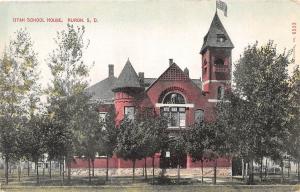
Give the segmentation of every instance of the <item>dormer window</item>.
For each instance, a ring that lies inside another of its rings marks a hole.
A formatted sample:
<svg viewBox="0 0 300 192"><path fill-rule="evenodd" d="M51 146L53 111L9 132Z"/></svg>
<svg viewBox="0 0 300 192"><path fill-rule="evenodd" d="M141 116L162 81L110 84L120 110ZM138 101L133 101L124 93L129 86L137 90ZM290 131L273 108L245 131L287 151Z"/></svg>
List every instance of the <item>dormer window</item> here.
<svg viewBox="0 0 300 192"><path fill-rule="evenodd" d="M224 34L217 34L217 42L225 42L226 40L226 38Z"/></svg>

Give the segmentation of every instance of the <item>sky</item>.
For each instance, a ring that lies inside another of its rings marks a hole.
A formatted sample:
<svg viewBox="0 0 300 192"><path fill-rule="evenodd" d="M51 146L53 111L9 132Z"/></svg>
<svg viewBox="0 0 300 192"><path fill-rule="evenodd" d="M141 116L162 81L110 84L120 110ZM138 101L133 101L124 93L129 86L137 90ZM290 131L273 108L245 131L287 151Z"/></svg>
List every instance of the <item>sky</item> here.
<svg viewBox="0 0 300 192"><path fill-rule="evenodd" d="M40 1L13 2L0 0L0 54L3 55L3 50L17 29L26 27L34 42L34 49L39 53L38 57L40 64L41 84L46 87L51 77L46 61L49 54L55 47L54 39L57 32L66 28L68 18L96 18L98 22L84 23L75 22L71 24L80 26L85 25L86 29L85 38L90 41L89 47L84 52L84 61L90 68L90 74L88 78L90 85L100 81L108 76L108 64L114 64L116 77L120 73L128 58L137 72L145 72L145 77L157 77L168 68L168 59L172 58L183 70L186 66L190 71L190 78L201 78L201 56L199 52L203 42L203 38L207 32L216 10L215 0L113 0L91 1ZM296 63L300 63L300 10L300 0L227 0L228 14L226 18L219 9L218 14L235 47L232 53L232 62L236 62L246 46L257 41L262 45L273 39L279 50L292 49L296 44ZM13 22L13 18L63 18L63 23L37 22ZM296 23L298 35L292 35L292 23ZM294 67L290 66L290 70Z"/></svg>

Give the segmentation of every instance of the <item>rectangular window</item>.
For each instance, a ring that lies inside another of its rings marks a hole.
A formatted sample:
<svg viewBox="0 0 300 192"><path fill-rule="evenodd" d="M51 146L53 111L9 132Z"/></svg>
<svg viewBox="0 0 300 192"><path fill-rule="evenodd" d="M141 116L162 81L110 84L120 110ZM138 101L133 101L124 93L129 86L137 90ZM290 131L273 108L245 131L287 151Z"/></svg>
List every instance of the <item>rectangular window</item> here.
<svg viewBox="0 0 300 192"><path fill-rule="evenodd" d="M204 110L200 109L199 109L195 111L195 123L200 123L204 121Z"/></svg>
<svg viewBox="0 0 300 192"><path fill-rule="evenodd" d="M177 112L172 112L171 114L171 118L170 122L171 120L170 124L171 122L171 127L178 127L179 123L179 117Z"/></svg>
<svg viewBox="0 0 300 192"><path fill-rule="evenodd" d="M165 107L164 106L163 111L167 112L165 111L169 111L169 107Z"/></svg>
<svg viewBox="0 0 300 192"><path fill-rule="evenodd" d="M164 107L162 108L161 109L161 115L167 118L168 118L168 127L173 128L185 127L186 125L186 114L185 110L187 110L183 107Z"/></svg>
<svg viewBox="0 0 300 192"><path fill-rule="evenodd" d="M104 124L107 112L100 112L99 115L99 121L102 127L102 130L105 130L105 124Z"/></svg>
<svg viewBox="0 0 300 192"><path fill-rule="evenodd" d="M105 118L107 113L105 112L100 112L99 115L99 120L100 122L105 121Z"/></svg>
<svg viewBox="0 0 300 192"><path fill-rule="evenodd" d="M186 125L186 114L184 113L179 113L179 115L180 125L179 123L180 127L185 127Z"/></svg>
<svg viewBox="0 0 300 192"><path fill-rule="evenodd" d="M134 120L135 108L131 106L132 107L125 107L124 109L124 113L127 118L131 120Z"/></svg>
<svg viewBox="0 0 300 192"><path fill-rule="evenodd" d="M182 108L179 108L179 112L185 112L185 108L184 107L180 107Z"/></svg>

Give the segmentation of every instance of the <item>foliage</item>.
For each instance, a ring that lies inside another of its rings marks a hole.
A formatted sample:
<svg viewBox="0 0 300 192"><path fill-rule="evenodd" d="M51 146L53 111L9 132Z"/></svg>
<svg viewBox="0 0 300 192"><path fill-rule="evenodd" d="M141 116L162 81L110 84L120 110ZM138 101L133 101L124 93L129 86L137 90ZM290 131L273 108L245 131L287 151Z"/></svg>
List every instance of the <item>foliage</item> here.
<svg viewBox="0 0 300 192"><path fill-rule="evenodd" d="M144 156L143 150L145 146L143 141L144 139L144 134L143 130L139 127L137 122L129 119L126 116L121 123L119 128L120 130L117 140L118 141L117 146L115 150L117 156L121 157L126 160L130 160L135 161L139 159L142 159Z"/></svg>
<svg viewBox="0 0 300 192"><path fill-rule="evenodd" d="M87 82L84 78L88 76L88 70L87 66L83 63L83 51L88 45L85 41L83 37L85 32L85 26L77 27L77 28L70 24L67 25L67 30L63 30L59 32L57 32L57 36L55 40L57 47L49 56L48 61L48 65L50 69L53 76L52 82L52 86L49 88L48 92L50 96L54 96L61 97L75 95L79 93L82 93L87 86Z"/></svg>
<svg viewBox="0 0 300 192"><path fill-rule="evenodd" d="M33 43L29 34L26 29L18 29L16 32L14 37L10 40L8 48L5 51L3 57L0 61L0 121L1 125L0 138L0 150L5 158L6 163L13 158L18 158L22 155L22 151L19 150L17 144L17 139L23 127L25 122L33 116L37 110L40 94L40 87L38 83L38 73L37 66L38 68L37 54L33 49ZM8 182L8 175L6 175L6 182Z"/></svg>
<svg viewBox="0 0 300 192"><path fill-rule="evenodd" d="M166 142L168 139L167 125L167 121L168 120L163 117L156 115L152 108L142 108L138 110L136 121L136 122L141 130L144 134L143 140L142 142L144 147L143 151L144 153L144 157L150 157L154 156L154 154L166 148L167 143Z"/></svg>
<svg viewBox="0 0 300 192"><path fill-rule="evenodd" d="M79 134L78 135L74 135L78 138L76 140L77 142L75 147L77 155L81 156L83 155L92 160L94 160L96 154L99 150L99 146L100 140L101 135L98 133L101 133L101 123L99 120L99 115L97 110L97 104L91 103L90 101L90 97L84 94L82 94L80 100L81 98L80 104L76 110L75 117L77 118L76 125L78 131L74 132Z"/></svg>
<svg viewBox="0 0 300 192"><path fill-rule="evenodd" d="M291 52L285 52L278 54L276 50L276 46L271 42L258 48L257 43L246 48L242 56L236 64L236 69L234 73L235 82L236 84L234 92L240 99L237 107L242 109L238 111L241 113L238 121L235 121L236 125L235 127L240 127L241 131L239 130L241 146L245 147L247 152L242 155L247 159L253 159L260 158L264 156L268 156L275 160L280 159L285 151L284 148L285 142L287 138L289 117L289 102L288 100L290 92L287 79L288 81L287 67L290 62L289 57Z"/></svg>
<svg viewBox="0 0 300 192"><path fill-rule="evenodd" d="M100 139L101 137L100 144L100 153L105 155L109 157L112 157L114 151L117 145L117 139L119 131L119 130L115 125L115 112L112 106L106 114L104 119L102 119L101 123L102 129L100 133L101 133Z"/></svg>
<svg viewBox="0 0 300 192"><path fill-rule="evenodd" d="M205 128L207 128L203 122L197 122L188 130L187 131L187 135L186 139L187 145L187 151L190 156L191 156L193 161L195 161L204 160L205 156L205 152L209 149L209 145L208 130Z"/></svg>
<svg viewBox="0 0 300 192"><path fill-rule="evenodd" d="M290 113L291 119L290 124L291 128L288 141L288 153L296 160L294 161L300 162L300 111L300 72L299 68L296 68L290 80L291 93L290 102Z"/></svg>
<svg viewBox="0 0 300 192"><path fill-rule="evenodd" d="M87 86L86 78L88 74L88 69L86 65L83 61L83 50L88 47L84 38L85 28L84 26L80 27L75 27L72 25L68 24L67 29L57 32L57 36L55 40L57 47L49 56L48 61L48 65L51 71L53 78L50 86L47 91L49 98L49 105L48 110L52 117L52 122L55 128L61 128L61 130L56 130L61 134L54 135L62 138L56 138L58 142L54 141L49 141L48 144L54 144L55 147L59 142L62 146L61 151L55 150L51 151L51 157L55 157L60 156L60 159L66 158L68 165L70 164L79 142L81 142L83 120L86 113L81 110L86 106L87 98L83 96L84 91ZM48 148L54 149L54 147L48 145ZM70 171L69 173L69 180L70 178Z"/></svg>

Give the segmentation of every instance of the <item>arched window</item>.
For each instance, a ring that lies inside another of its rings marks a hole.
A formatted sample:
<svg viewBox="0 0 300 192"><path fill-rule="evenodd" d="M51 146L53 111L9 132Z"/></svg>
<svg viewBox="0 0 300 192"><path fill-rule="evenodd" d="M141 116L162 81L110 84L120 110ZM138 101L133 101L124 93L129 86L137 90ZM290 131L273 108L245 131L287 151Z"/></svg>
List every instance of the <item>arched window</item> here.
<svg viewBox="0 0 300 192"><path fill-rule="evenodd" d="M185 104L185 100L183 96L181 94L174 92L170 93L169 93L164 97L163 102L165 104Z"/></svg>
<svg viewBox="0 0 300 192"><path fill-rule="evenodd" d="M224 88L224 86L219 86L217 90L217 98L218 100L222 100L224 97L224 91L225 93Z"/></svg>
<svg viewBox="0 0 300 192"><path fill-rule="evenodd" d="M179 93L175 92L171 92L167 94L166 95L163 99L163 104L171 104L161 108L161 114L166 117L169 119L168 127L173 128L185 127L186 125L186 108L179 105L179 106L176 104L185 104L185 98Z"/></svg>
<svg viewBox="0 0 300 192"><path fill-rule="evenodd" d="M224 60L220 58L219 58L215 60L215 64L218 65L224 65Z"/></svg>

